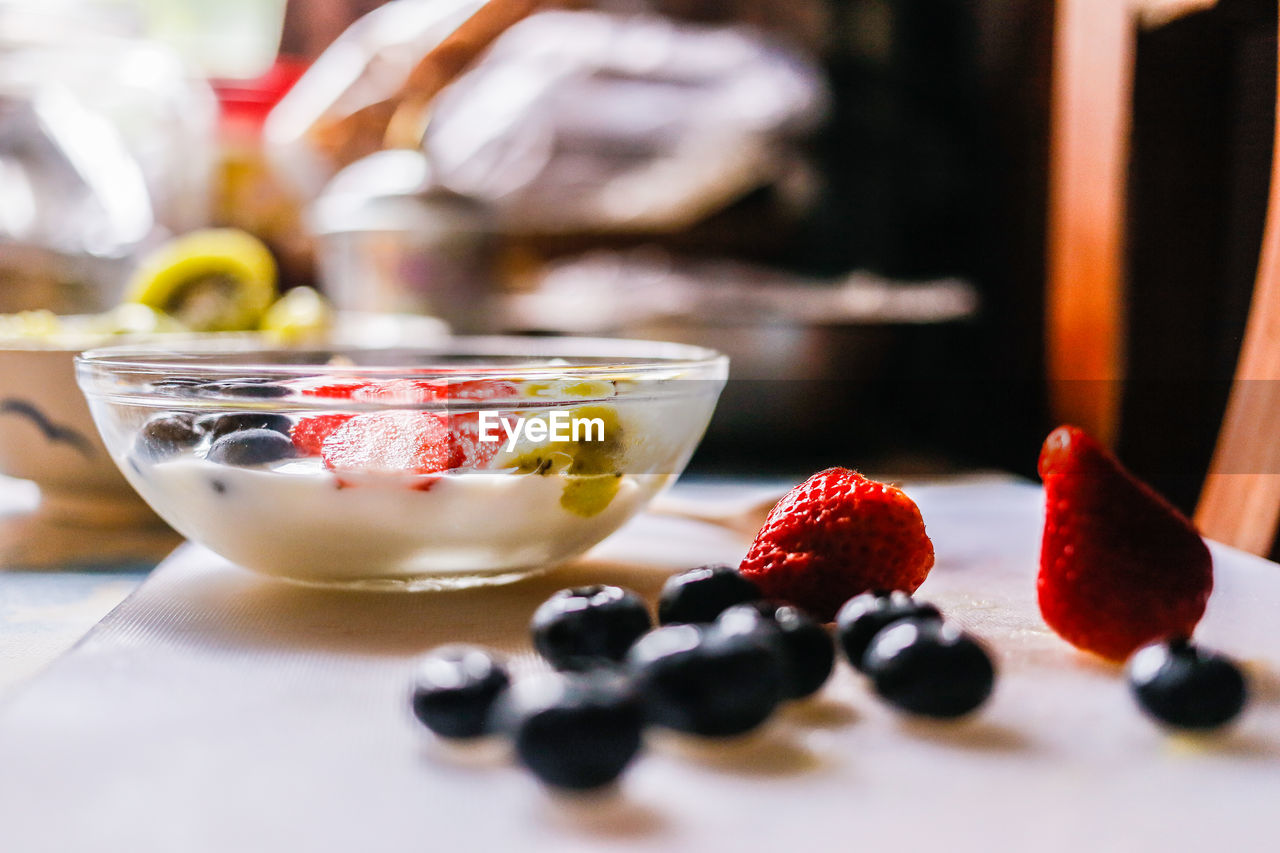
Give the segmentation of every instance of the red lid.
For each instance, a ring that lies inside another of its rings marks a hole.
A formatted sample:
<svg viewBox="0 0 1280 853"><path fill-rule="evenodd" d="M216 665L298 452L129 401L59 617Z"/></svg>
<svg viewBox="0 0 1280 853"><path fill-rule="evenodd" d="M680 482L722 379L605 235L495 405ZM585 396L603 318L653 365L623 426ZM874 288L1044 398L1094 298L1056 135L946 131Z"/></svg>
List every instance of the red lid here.
<svg viewBox="0 0 1280 853"><path fill-rule="evenodd" d="M222 124L251 125L255 128L261 127L270 111L291 88L309 65L305 61L281 56L263 75L252 79L215 79L210 81L220 103Z"/></svg>

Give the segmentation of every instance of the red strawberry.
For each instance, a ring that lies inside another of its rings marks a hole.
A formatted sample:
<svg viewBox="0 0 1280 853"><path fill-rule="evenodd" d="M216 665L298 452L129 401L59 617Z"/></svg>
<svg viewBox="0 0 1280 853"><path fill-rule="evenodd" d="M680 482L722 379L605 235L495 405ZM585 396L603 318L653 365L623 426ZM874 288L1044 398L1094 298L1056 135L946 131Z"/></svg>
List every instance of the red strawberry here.
<svg viewBox="0 0 1280 853"><path fill-rule="evenodd" d="M351 398L355 392L371 384L366 381L357 381L353 382L336 383L301 389L303 394L314 396L347 399Z"/></svg>
<svg viewBox="0 0 1280 853"><path fill-rule="evenodd" d="M479 433L479 415L473 411L466 413L451 413L447 415L453 446L452 467L487 468L502 447L502 441L481 441Z"/></svg>
<svg viewBox="0 0 1280 853"><path fill-rule="evenodd" d="M509 397L515 395L518 390L518 386L509 380L497 379L478 379L480 380L451 381L448 385L448 392L447 396L451 399L468 400L486 400L501 397Z"/></svg>
<svg viewBox="0 0 1280 853"><path fill-rule="evenodd" d="M411 411L388 411L353 415L327 415L303 420L295 427L294 442L299 443L298 429L306 428L306 438L329 429L321 438L319 451L327 468L342 473L425 475L462 467L485 468L500 449L500 442L479 442L475 416ZM327 418L342 418L342 422L309 424Z"/></svg>
<svg viewBox="0 0 1280 853"><path fill-rule="evenodd" d="M301 419L291 430L294 443L303 453L321 455L329 469L349 474L357 473L425 475L456 468L487 468L500 449L502 442L480 442L477 412L451 412L387 411L356 415L343 413L319 415ZM514 394L517 386L506 380L398 379L359 381L317 386L304 392L314 396L345 397L360 402L411 404L445 401L447 409L451 400L481 400Z"/></svg>
<svg viewBox="0 0 1280 853"><path fill-rule="evenodd" d="M301 418L291 429L291 437L295 446L303 455L319 455L325 438L339 427L355 415L350 414L336 413Z"/></svg>
<svg viewBox="0 0 1280 853"><path fill-rule="evenodd" d="M1212 563L1209 551L1194 527L1179 511L1125 469L1091 437L1076 427L1062 426L1047 437L1039 459L1039 472L1045 484L1046 512L1038 580L1039 607L1046 623L1069 643L1112 660L1121 660L1149 641L1172 636L1190 636L1203 613L1212 587Z"/></svg>
<svg viewBox="0 0 1280 853"><path fill-rule="evenodd" d="M430 402L447 398L447 387L444 383L425 380L393 379L368 384L352 392L352 399L358 401L374 401L384 403L409 404Z"/></svg>
<svg viewBox="0 0 1280 853"><path fill-rule="evenodd" d="M517 387L512 381L501 379L454 380L444 378L426 379L401 379L374 380L357 380L304 387L300 390L305 395L367 401L413 403L441 400L486 400L501 396L510 396L516 393Z"/></svg>
<svg viewBox="0 0 1280 853"><path fill-rule="evenodd" d="M323 439L321 454L326 466L338 472L387 474L428 474L447 470L450 466L452 444L446 418L438 414L406 411L390 411L354 415Z"/></svg>
<svg viewBox="0 0 1280 853"><path fill-rule="evenodd" d="M791 491L771 510L739 570L758 585L766 597L795 603L826 622L831 620L840 606L852 596L874 589L914 591L925 579L934 562L933 547L916 504L897 488L865 478L850 469L833 468L817 473Z"/></svg>

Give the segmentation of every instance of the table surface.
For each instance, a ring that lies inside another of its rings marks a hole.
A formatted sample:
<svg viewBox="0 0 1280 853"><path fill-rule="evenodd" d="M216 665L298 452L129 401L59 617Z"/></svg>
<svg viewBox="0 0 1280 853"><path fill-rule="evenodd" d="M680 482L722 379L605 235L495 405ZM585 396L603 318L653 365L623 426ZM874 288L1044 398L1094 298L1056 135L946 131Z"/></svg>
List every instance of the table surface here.
<svg viewBox="0 0 1280 853"><path fill-rule="evenodd" d="M845 665L816 698L791 705L757 735L735 742L706 743L657 733L618 788L589 798L552 795L511 764L501 747L448 748L413 722L405 696L415 656L442 641L479 641L509 653L518 672L541 666L528 647L525 625L534 606L555 588L587 581L619 582L651 597L669 571L705 562L740 558L749 540L739 529L674 517L642 515L579 562L522 583L446 594L333 593L263 580L193 546L182 547L68 653L13 690L0 706L0 850L202 851L471 849L592 850L759 850L808 845L951 850L1114 850L1271 849L1271 809L1280 796L1280 637L1272 627L1280 599L1280 566L1215 545L1216 585L1199 637L1247 661L1255 697L1238 726L1218 738L1167 736L1137 712L1116 669L1075 652L1044 628L1033 601L1042 494L1035 486L1001 481L912 487L937 548L937 565L920 593L987 641L1001 670L993 700L970 720L950 724L911 722L890 711ZM66 577L57 582L88 614L133 583L133 577ZM717 495L704 491L677 495L716 516ZM39 586L27 575L0 575L7 589Z"/></svg>
<svg viewBox="0 0 1280 853"><path fill-rule="evenodd" d="M141 583L152 566L137 560L109 564L87 559L74 568L32 570L6 565L5 556L24 549L0 547L0 699L69 648ZM0 543L30 531L28 521L39 503L39 491L33 483L0 475Z"/></svg>

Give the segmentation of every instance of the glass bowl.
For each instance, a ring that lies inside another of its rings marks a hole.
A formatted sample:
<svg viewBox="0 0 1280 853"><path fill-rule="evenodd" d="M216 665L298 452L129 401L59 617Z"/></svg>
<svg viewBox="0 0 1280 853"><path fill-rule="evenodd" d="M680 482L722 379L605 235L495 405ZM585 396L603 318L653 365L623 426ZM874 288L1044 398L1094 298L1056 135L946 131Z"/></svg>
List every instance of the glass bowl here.
<svg viewBox="0 0 1280 853"><path fill-rule="evenodd" d="M574 338L458 337L417 346L265 350L227 339L93 350L77 359L77 377L104 443L125 477L155 511L183 535L247 569L310 584L409 589L444 588L510 580L579 555L623 524L682 471L708 424L727 374L727 359L710 349L657 342Z"/></svg>

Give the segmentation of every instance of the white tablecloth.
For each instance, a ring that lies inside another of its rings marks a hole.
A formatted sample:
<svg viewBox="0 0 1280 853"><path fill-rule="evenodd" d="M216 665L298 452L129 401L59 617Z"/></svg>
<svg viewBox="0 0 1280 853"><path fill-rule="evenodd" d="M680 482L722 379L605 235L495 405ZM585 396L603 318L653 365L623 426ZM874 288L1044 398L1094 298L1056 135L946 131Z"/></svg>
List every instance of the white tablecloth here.
<svg viewBox="0 0 1280 853"><path fill-rule="evenodd" d="M1002 672L992 701L974 719L958 724L909 723L884 706L845 665L816 699L787 708L764 732L743 742L711 745L657 735L615 792L574 799L547 793L494 748L457 751L438 744L407 713L405 694L414 656L443 641L482 641L516 655L518 667L533 666L524 630L534 605L555 588L589 580L623 583L651 596L670 570L742 556L748 540L724 528L677 518L640 517L581 562L542 577L504 587L419 595L331 593L262 580L192 546L181 549L77 646L0 707L0 851L263 851L646 850L659 851L780 850L1245 850L1275 849L1273 811L1280 798L1280 707L1275 674L1280 666L1280 566L1215 546L1218 579L1201 639L1249 661L1257 699L1231 734L1207 742L1168 737L1137 712L1116 670L1076 653L1042 626L1033 600L1041 500L1038 488L1007 482L913 488L935 543L938 564L920 594L988 640Z"/></svg>

